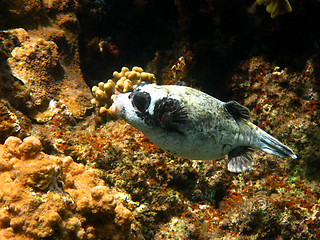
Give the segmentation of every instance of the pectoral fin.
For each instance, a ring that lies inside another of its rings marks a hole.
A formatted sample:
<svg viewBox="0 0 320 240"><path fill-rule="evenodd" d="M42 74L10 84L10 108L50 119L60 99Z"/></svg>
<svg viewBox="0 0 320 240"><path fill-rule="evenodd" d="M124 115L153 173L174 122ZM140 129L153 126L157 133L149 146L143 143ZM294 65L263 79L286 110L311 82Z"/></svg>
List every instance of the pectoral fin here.
<svg viewBox="0 0 320 240"><path fill-rule="evenodd" d="M238 147L229 152L228 157L228 169L231 173L232 172L238 173L243 172L251 168L252 167L254 162L252 157L251 152L253 151L251 148L247 147Z"/></svg>
<svg viewBox="0 0 320 240"><path fill-rule="evenodd" d="M178 100L166 97L165 97L155 103L154 112L154 116L153 116L155 123L159 125L162 128L168 131L171 131L176 132L180 134L184 134L185 132L184 125L186 121L188 116L186 111Z"/></svg>

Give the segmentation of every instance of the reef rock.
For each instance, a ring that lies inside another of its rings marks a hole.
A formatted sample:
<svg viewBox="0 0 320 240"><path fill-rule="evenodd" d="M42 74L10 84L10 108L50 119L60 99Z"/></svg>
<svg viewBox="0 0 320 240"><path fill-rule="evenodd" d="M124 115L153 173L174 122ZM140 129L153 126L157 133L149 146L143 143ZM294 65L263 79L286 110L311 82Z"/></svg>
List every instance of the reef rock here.
<svg viewBox="0 0 320 240"><path fill-rule="evenodd" d="M27 137L23 141L16 137L9 137L0 148L0 177L1 181L0 188L0 239L41 239L45 238L64 239L125 239L129 233L133 215L115 197L115 191L110 190L98 176L97 172L92 168L87 168L83 165L74 162L71 157L62 158L41 153L42 146L40 140L34 137Z"/></svg>
<svg viewBox="0 0 320 240"><path fill-rule="evenodd" d="M25 39L20 46L14 48L11 53L12 57L8 59L8 63L14 76L23 82L30 91L31 98L37 107L35 110L31 111L30 116L41 123L48 120L56 113L50 106L50 101L54 100L66 106L69 111L76 117L81 117L90 105L85 103L91 98L90 91L81 76L81 72L76 73L61 64L57 46L55 42L51 41L47 41L42 38L38 38L30 37L28 33L22 29L10 31L13 34L17 33ZM23 38L18 36L17 36L19 40Z"/></svg>
<svg viewBox="0 0 320 240"><path fill-rule="evenodd" d="M93 108L89 101L92 97L90 90L83 78L80 66L78 47L79 24L75 14L77 10L78 6L77 2L71 1L43 1L42 5L40 1L10 1L5 4L6 8L3 9L6 17L5 24L2 28L12 29L0 32L0 51L6 53L8 65L14 77L15 77L23 82L33 102L33 106L28 108L28 115L39 122L45 122L49 120L57 113L57 109L67 109L71 114L77 118L82 118L88 108Z"/></svg>

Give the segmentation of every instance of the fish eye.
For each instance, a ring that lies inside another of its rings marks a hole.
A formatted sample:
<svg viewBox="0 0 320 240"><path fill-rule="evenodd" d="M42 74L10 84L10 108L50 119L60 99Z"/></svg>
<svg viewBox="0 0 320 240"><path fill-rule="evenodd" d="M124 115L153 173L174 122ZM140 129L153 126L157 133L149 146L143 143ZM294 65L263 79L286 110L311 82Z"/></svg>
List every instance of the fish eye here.
<svg viewBox="0 0 320 240"><path fill-rule="evenodd" d="M146 92L137 92L133 97L133 101L132 99L133 106L137 108L140 112L143 112L149 107L151 99L150 94Z"/></svg>

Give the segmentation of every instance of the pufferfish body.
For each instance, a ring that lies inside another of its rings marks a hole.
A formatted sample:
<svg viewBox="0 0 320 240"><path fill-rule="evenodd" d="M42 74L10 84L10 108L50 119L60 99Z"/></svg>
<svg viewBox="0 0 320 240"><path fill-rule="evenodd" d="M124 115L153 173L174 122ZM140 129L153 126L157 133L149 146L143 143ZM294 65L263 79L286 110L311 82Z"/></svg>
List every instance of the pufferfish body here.
<svg viewBox="0 0 320 240"><path fill-rule="evenodd" d="M114 102L111 107L110 112L121 118L145 134L154 144L163 149L174 154L191 159L198 160L213 160L218 159L228 154L228 170L232 172L242 172L250 168L253 164L253 160L250 153L253 148L284 157L288 157L297 158L291 149L267 133L248 121L250 113L247 108L234 101L228 102L223 102L213 97L198 90L189 87L172 85L158 85L142 83L131 93L118 94L113 100Z"/></svg>

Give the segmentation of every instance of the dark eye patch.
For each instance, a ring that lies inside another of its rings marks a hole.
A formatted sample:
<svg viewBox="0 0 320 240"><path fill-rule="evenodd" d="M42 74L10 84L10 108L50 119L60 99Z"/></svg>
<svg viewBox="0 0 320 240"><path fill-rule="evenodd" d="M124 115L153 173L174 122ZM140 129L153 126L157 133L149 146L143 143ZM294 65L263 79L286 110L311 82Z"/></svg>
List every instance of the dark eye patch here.
<svg viewBox="0 0 320 240"><path fill-rule="evenodd" d="M150 94L146 92L138 92L132 96L132 103L135 108L142 113L145 112L148 107L149 107L151 99Z"/></svg>

